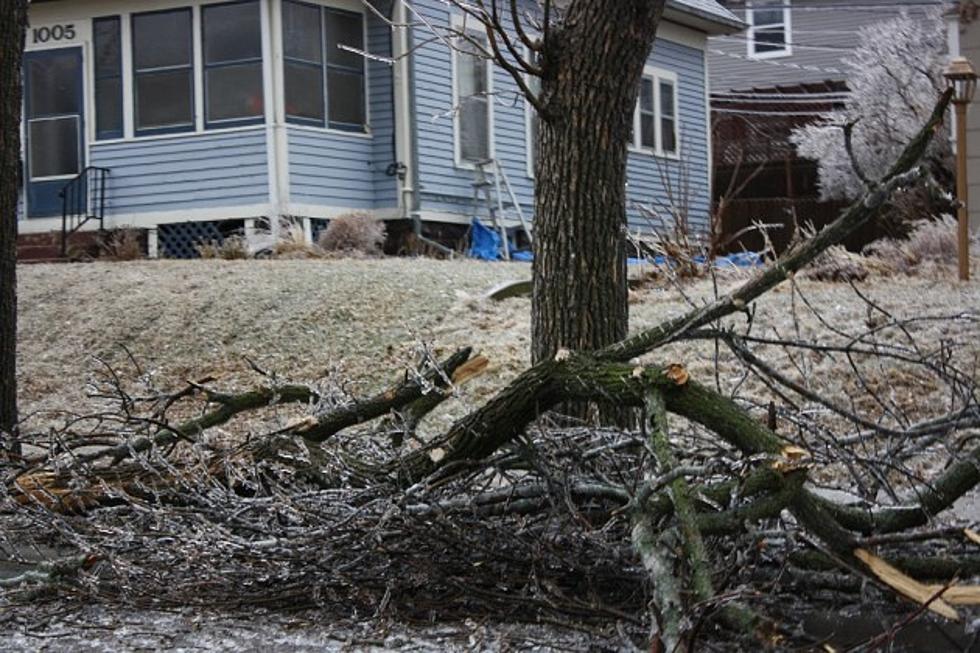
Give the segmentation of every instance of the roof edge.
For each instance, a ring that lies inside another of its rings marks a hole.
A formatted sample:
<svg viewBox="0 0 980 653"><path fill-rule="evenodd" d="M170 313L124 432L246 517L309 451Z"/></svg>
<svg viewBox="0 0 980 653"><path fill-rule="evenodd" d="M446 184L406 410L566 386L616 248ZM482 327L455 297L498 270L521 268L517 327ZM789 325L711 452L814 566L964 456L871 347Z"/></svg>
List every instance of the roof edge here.
<svg viewBox="0 0 980 653"><path fill-rule="evenodd" d="M667 0L664 11L663 18L698 30L712 36L732 34L744 30L748 24L739 19L724 8L719 6L724 14L707 11L678 0Z"/></svg>

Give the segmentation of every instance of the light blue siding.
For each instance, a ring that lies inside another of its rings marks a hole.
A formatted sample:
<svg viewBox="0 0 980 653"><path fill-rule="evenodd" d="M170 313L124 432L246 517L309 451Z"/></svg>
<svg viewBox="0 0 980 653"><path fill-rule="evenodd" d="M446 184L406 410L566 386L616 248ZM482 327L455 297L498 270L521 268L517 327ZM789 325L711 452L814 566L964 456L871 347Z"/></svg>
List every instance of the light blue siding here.
<svg viewBox="0 0 980 653"><path fill-rule="evenodd" d="M647 231L664 226L661 221L644 218L640 206L651 208L662 214L668 206L687 211L691 224L706 228L710 206L710 170L708 152L708 119L706 114L704 66L704 54L702 50L659 39L655 43L649 61L650 65L676 73L678 85L678 126L681 156L679 160L659 157L640 152L631 152L628 161L628 202L627 213L630 227Z"/></svg>
<svg viewBox="0 0 980 653"><path fill-rule="evenodd" d="M395 128L392 68L389 63L371 59L368 68L369 106L371 133L373 138L372 161L375 208L387 208L396 207L398 203L398 179L385 173L389 165L396 162L395 143L394 145ZM391 56L391 30L386 23L373 14L368 13L368 49L371 54L387 57ZM388 12L390 3L375 3L381 11Z"/></svg>
<svg viewBox="0 0 980 653"><path fill-rule="evenodd" d="M298 204L359 209L390 208L398 205L398 179L385 174L387 167L395 161L394 142L394 115L391 66L383 61L369 60L367 74L369 117L370 126L369 135L291 125L287 127L290 186L289 201ZM367 12L368 52L385 57L391 56L390 29L382 20ZM377 3L384 12L384 3Z"/></svg>
<svg viewBox="0 0 980 653"><path fill-rule="evenodd" d="M93 142L90 151L91 165L109 168L106 216L187 209L245 206L269 202L266 141L264 126L252 129L227 132L216 132L169 138L137 139L132 141L102 144Z"/></svg>
<svg viewBox="0 0 980 653"><path fill-rule="evenodd" d="M682 155L680 161L657 157L639 152L630 152L628 168L628 217L632 228L650 229L651 225L639 216L638 204L660 206L673 194L676 202L686 201L693 223L706 225L709 203L708 123L705 108L704 51L659 39L652 50L649 64L678 74L678 125ZM471 213L473 171L455 167L452 119L451 54L443 43L435 42L419 48L416 53L414 80L417 123L420 205L421 211L450 212L467 215ZM525 102L517 96L517 86L506 71L496 67L494 74L494 151L527 214L531 216L533 201L533 180L527 176L525 113ZM414 5L432 23L446 25L451 21L449 9L435 0L425 0ZM426 27L418 27L414 36L416 43L431 39ZM671 180L672 194L666 190L662 175ZM681 198L680 188L685 189L686 198Z"/></svg>
<svg viewBox="0 0 980 653"><path fill-rule="evenodd" d="M304 128L290 125L287 130L290 183L290 202L329 207L368 209L374 208L374 146L373 139L362 134L347 133L316 128Z"/></svg>
<svg viewBox="0 0 980 653"><path fill-rule="evenodd" d="M451 53L444 43L437 41L417 49L415 57L414 76L416 122L418 143L418 174L421 210L469 215L472 211L474 171L455 167L453 133ZM525 144L524 102L517 95L517 85L504 70L495 68L493 78L493 109L495 128L495 153L527 215L531 215L533 201L533 182L527 175ZM432 0L414 4L415 8L434 24L450 24L450 13L442 3ZM417 27L413 38L417 44L432 39L426 27Z"/></svg>

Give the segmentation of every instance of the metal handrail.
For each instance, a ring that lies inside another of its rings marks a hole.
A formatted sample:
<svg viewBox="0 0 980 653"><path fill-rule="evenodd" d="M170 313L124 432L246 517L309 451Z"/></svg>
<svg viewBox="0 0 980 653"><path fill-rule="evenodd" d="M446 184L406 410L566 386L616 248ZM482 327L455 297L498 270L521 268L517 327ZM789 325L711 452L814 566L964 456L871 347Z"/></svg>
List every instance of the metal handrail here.
<svg viewBox="0 0 980 653"><path fill-rule="evenodd" d="M106 180L111 171L107 167L88 166L63 187L59 193L62 200L62 224L61 257L67 256L68 238L91 220L99 220L99 232L104 231L104 219L106 195Z"/></svg>

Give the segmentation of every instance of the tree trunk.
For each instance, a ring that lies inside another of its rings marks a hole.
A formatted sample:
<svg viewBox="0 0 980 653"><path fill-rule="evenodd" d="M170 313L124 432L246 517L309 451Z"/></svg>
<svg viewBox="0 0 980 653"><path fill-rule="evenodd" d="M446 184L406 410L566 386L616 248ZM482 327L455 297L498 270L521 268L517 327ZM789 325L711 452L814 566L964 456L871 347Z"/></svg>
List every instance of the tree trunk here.
<svg viewBox="0 0 980 653"><path fill-rule="evenodd" d="M532 354L535 362L552 357L561 348L577 351L595 350L623 339L627 335L626 234L626 160L639 82L652 46L664 4L663 0L579 0L570 4L562 20L547 37L542 55L545 74L542 84L545 113L541 121L536 176L535 225L532 313Z"/></svg>
<svg viewBox="0 0 980 653"><path fill-rule="evenodd" d="M19 453L19 447L11 440L18 422L15 372L16 346L16 220L20 173L20 131L22 96L22 84L21 79L27 7L27 0L11 0L0 4L0 451L7 450Z"/></svg>

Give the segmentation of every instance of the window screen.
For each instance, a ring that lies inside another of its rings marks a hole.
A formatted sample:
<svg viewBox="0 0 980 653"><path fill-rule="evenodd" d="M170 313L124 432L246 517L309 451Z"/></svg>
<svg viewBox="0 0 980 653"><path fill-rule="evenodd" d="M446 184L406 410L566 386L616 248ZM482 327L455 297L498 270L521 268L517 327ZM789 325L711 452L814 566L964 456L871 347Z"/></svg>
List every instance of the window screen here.
<svg viewBox="0 0 980 653"><path fill-rule="evenodd" d="M167 11L135 14L132 19L132 36L135 106L134 119L137 132L193 130L193 107L192 20L190 8Z"/></svg>
<svg viewBox="0 0 980 653"><path fill-rule="evenodd" d="M364 16L359 13L326 8L293 0L283 0L283 29L286 114L289 121L346 130L363 131L366 125L365 61L361 54L343 48L364 51Z"/></svg>
<svg viewBox="0 0 980 653"><path fill-rule="evenodd" d="M202 7L204 66L205 109L206 124L226 126L230 123L246 123L259 121L264 113L261 26L259 1L254 0L247 2L236 2Z"/></svg>
<svg viewBox="0 0 980 653"><path fill-rule="evenodd" d="M120 27L120 17L116 17L93 19L93 41L95 65L95 94L96 114L95 118L97 139L118 138L123 136L122 73L122 65Z"/></svg>

